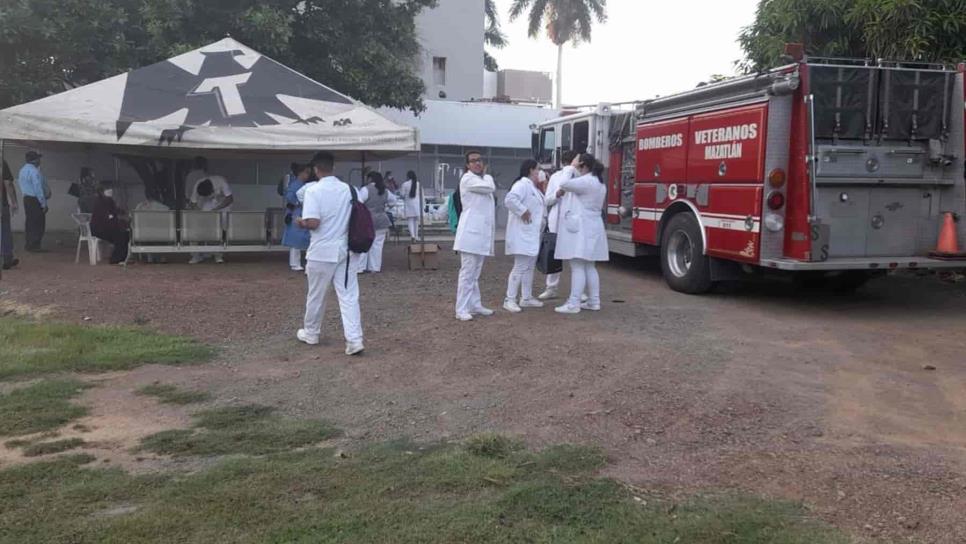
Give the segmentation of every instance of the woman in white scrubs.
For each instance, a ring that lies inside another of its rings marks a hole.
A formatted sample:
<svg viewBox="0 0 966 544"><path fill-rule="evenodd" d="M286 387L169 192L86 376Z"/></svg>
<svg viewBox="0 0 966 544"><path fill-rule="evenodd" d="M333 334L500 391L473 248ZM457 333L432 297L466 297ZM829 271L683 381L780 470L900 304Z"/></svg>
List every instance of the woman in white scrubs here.
<svg viewBox="0 0 966 544"><path fill-rule="evenodd" d="M603 180L603 166L593 155L585 153L576 157L572 164L576 170L576 176L561 183L561 187L557 194L561 199L561 215L555 252L555 258L567 261L571 271L571 292L568 301L554 310L559 313L576 314L582 310L599 311L601 307L599 278L595 262L609 260L609 252L602 211L606 201L606 187ZM588 296L587 301L582 303L580 298L586 289Z"/></svg>
<svg viewBox="0 0 966 544"><path fill-rule="evenodd" d="M521 166L520 176L505 197L504 204L509 213L506 234L505 254L514 256L514 266L510 273L504 307L508 312L517 313L527 307L542 307L543 303L533 297L532 290L534 271L540 246L540 240L546 213L544 195L538 187L541 172L536 161L528 158ZM517 298L522 292L522 296L518 303Z"/></svg>

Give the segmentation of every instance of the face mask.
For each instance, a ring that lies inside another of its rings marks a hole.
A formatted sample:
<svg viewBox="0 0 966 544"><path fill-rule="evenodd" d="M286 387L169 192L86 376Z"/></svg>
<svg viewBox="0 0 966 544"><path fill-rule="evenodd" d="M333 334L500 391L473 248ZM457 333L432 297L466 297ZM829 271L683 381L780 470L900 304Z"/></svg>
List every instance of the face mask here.
<svg viewBox="0 0 966 544"><path fill-rule="evenodd" d="M107 197L112 198L114 193L112 189L106 189L103 194Z"/></svg>

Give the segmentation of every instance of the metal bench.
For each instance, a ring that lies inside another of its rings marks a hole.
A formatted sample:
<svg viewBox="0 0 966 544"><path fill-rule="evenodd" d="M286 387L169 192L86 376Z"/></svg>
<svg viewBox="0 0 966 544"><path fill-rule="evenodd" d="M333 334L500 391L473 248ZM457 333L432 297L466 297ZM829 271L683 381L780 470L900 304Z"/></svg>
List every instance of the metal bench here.
<svg viewBox="0 0 966 544"><path fill-rule="evenodd" d="M228 219L226 233L226 241L228 246L237 245L255 244L268 245L266 221L266 216L265 212L237 212L233 211L228 213Z"/></svg>
<svg viewBox="0 0 966 544"><path fill-rule="evenodd" d="M221 212L190 210L181 211L181 244L190 244L194 247L213 246L223 246L223 225Z"/></svg>
<svg viewBox="0 0 966 544"><path fill-rule="evenodd" d="M176 220L176 211L160 211L136 210L131 213L132 244L157 244L174 245L178 243Z"/></svg>
<svg viewBox="0 0 966 544"><path fill-rule="evenodd" d="M265 212L268 228L269 242L274 245L282 244L281 243L286 226L284 220L288 211L284 208L267 208Z"/></svg>

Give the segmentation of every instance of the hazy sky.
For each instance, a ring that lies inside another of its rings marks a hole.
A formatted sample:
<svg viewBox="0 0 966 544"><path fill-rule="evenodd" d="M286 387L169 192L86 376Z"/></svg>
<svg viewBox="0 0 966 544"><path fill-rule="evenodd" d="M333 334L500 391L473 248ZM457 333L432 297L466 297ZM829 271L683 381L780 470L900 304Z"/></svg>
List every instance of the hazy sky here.
<svg viewBox="0 0 966 544"><path fill-rule="evenodd" d="M689 89L713 74L734 74L734 61L742 57L736 38L741 28L753 22L757 0L608 0L608 22L594 27L591 43L585 43L576 48L564 46L563 100L565 104L586 104L641 99ZM556 71L556 47L542 34L538 40L527 37L527 20L525 15L510 24L508 14L512 0L497 0L503 28L511 43L503 50L491 50L501 67L552 72Z"/></svg>

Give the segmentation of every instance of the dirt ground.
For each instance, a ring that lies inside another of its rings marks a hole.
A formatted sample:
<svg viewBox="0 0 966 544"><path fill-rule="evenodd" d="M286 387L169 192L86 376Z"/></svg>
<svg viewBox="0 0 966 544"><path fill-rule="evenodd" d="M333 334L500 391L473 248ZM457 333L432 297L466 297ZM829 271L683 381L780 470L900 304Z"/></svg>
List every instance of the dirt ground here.
<svg viewBox="0 0 966 544"><path fill-rule="evenodd" d="M126 451L141 435L188 424L187 411L133 395L133 389L157 381L211 391L218 403L253 402L276 406L292 416L324 418L347 430L349 440L409 437L419 440L455 439L483 431L512 432L536 447L561 441L602 445L613 459L608 475L670 494L730 489L804 502L813 513L865 541L966 542L966 341L966 284L943 284L933 277L896 276L876 281L852 296L797 292L786 282L744 283L701 298L674 293L664 285L656 261L619 259L601 268L604 310L563 317L546 308L458 323L452 316L458 260L447 250L436 272L406 272L402 245L387 245L385 273L360 276L367 351L362 358L345 358L335 304L329 306L323 345L309 348L295 341L305 293L304 276L287 271L285 256L236 256L223 265L176 263L122 267L74 265L72 251L27 256L19 269L4 273L0 285L5 302L47 309L60 318L80 322L140 325L199 338L224 348L216 362L188 368L154 366L91 378L100 384L82 399L93 410L76 433L95 443L95 454L107 461L152 470L165 460L131 457ZM511 262L501 257L488 261L482 281L485 304L498 309Z"/></svg>

